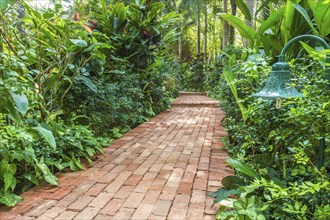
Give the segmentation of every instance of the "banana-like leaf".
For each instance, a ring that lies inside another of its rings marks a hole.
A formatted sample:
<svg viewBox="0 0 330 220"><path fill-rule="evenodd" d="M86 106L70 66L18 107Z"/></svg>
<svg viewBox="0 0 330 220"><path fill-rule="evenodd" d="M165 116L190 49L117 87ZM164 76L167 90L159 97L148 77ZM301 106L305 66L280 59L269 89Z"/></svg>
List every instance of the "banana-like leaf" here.
<svg viewBox="0 0 330 220"><path fill-rule="evenodd" d="M317 50L307 44L303 42L300 42L306 51L311 55L318 53L319 52L315 51Z"/></svg>
<svg viewBox="0 0 330 220"><path fill-rule="evenodd" d="M290 2L295 8L305 19L315 35L319 35L319 33L315 28L312 21L309 16L306 10L300 5L296 2L292 0L290 0Z"/></svg>
<svg viewBox="0 0 330 220"><path fill-rule="evenodd" d="M308 0L309 7L310 7L313 12L314 12L315 9L317 5L318 1L312 0Z"/></svg>
<svg viewBox="0 0 330 220"><path fill-rule="evenodd" d="M273 13L263 22L258 31L258 35L262 35L265 31L272 27L279 21L282 19L285 9L283 6L282 8L281 8Z"/></svg>
<svg viewBox="0 0 330 220"><path fill-rule="evenodd" d="M250 21L251 21L252 17L248 7L247 6L243 0L235 0L235 2L237 6L241 11L246 19Z"/></svg>
<svg viewBox="0 0 330 220"><path fill-rule="evenodd" d="M0 0L0 11L4 10L11 4L15 3L17 1L15 0Z"/></svg>
<svg viewBox="0 0 330 220"><path fill-rule="evenodd" d="M317 1L317 4L314 11L313 10L314 18L320 32L321 37L324 37L330 34L330 4L326 2L328 1L326 0L321 0Z"/></svg>
<svg viewBox="0 0 330 220"><path fill-rule="evenodd" d="M247 117L247 111L244 105L243 105L241 100L238 96L238 92L235 80L235 76L233 72L228 68L225 68L223 72L223 76L224 76L227 83L230 88L233 95L240 109L242 115L243 121L246 121Z"/></svg>
<svg viewBox="0 0 330 220"><path fill-rule="evenodd" d="M292 31L294 17L295 13L295 9L293 5L292 5L288 0L285 6L285 9L284 16L281 27L281 32L284 38L284 42L286 43L291 39L291 35L293 31L293 29Z"/></svg>
<svg viewBox="0 0 330 220"><path fill-rule="evenodd" d="M220 16L224 19L239 31L243 38L247 39L249 42L249 47L253 47L256 36L256 34L252 28L245 24L245 22L235 16L234 16L230 14L221 14Z"/></svg>

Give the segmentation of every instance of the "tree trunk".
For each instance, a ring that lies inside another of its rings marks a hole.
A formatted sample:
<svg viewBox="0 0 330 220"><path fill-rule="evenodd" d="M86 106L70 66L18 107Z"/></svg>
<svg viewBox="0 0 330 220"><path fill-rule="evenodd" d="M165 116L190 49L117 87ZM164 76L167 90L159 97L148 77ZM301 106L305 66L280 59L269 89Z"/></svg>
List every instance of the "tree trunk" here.
<svg viewBox="0 0 330 220"><path fill-rule="evenodd" d="M245 0L247 6L251 15L251 19L250 21L246 19L245 18L245 23L248 25L253 28L254 24L253 25L254 15L254 2L256 1L252 0Z"/></svg>
<svg viewBox="0 0 330 220"><path fill-rule="evenodd" d="M230 32L229 37L229 44L232 45L234 44L235 36L235 31L234 27L230 26L229 31ZM237 12L237 6L235 2L235 0L231 0L230 2L231 2L232 15L235 16L236 16Z"/></svg>
<svg viewBox="0 0 330 220"><path fill-rule="evenodd" d="M249 26L253 28L254 28L254 21L253 23L254 19L253 20L254 16L254 0L245 0L245 2L248 8L251 15L251 20L249 20L245 19L245 23ZM248 42L245 38L244 40L244 46L247 47L248 43Z"/></svg>
<svg viewBox="0 0 330 220"><path fill-rule="evenodd" d="M208 34L208 23L207 8L207 3L205 2L204 12L204 16L205 20L204 21L204 61L208 60L207 59L207 52L208 40L207 42Z"/></svg>
<svg viewBox="0 0 330 220"><path fill-rule="evenodd" d="M197 56L201 55L200 54L201 42L201 31L200 16L200 3L198 3L197 19Z"/></svg>
<svg viewBox="0 0 330 220"><path fill-rule="evenodd" d="M178 52L179 60L181 63L182 59L182 33L181 33L178 40ZM181 32L181 28L179 28L180 30Z"/></svg>
<svg viewBox="0 0 330 220"><path fill-rule="evenodd" d="M225 48L227 46L229 37L229 25L227 21L225 20L223 20L223 36L222 47L220 48ZM228 0L223 0L224 9L224 13L228 13Z"/></svg>

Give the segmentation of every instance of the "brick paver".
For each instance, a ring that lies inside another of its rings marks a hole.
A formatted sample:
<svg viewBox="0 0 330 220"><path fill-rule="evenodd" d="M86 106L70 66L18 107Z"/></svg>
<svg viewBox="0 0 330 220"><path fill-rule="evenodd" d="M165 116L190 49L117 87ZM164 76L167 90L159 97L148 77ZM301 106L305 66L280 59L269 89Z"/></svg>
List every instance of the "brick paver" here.
<svg viewBox="0 0 330 220"><path fill-rule="evenodd" d="M217 102L210 99L202 93L184 93L173 102L173 109L165 111L149 121L128 132L124 137L113 142L111 147L105 148L105 155L99 157L93 166L83 171L57 174L60 186L54 187L46 185L36 187L22 194L24 201L13 208L0 207L0 220L38 219L42 220L55 219L105 219L173 219L177 220L192 219L214 219L217 207L211 207L213 200L207 194L219 188L221 179L225 176L234 173L223 163L228 157L226 152L220 149L222 145L218 138L227 135L220 123L225 114L217 106Z"/></svg>

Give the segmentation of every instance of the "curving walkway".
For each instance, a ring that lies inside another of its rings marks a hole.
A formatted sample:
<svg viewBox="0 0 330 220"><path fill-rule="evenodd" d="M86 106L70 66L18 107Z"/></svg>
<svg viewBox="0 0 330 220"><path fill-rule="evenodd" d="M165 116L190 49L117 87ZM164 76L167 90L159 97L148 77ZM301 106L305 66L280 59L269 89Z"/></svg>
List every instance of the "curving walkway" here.
<svg viewBox="0 0 330 220"><path fill-rule="evenodd" d="M111 147L105 148L105 156L100 156L93 166L83 171L58 174L59 186L55 187L45 185L36 187L22 194L25 200L12 209L1 207L0 220L17 219L27 220L31 219L46 220L50 219L65 220L101 219L105 220L116 219L171 219L175 220L186 219L196 220L207 219L214 219L217 206L210 208L214 199L206 195L210 192L213 192L219 188L221 178L233 173L224 163L227 157L227 152L220 150L221 144L218 139L227 134L219 123L225 114L217 106L217 102L213 101L201 93L184 93L173 102L174 109L163 112L148 122L144 123L127 133L124 137L113 142Z"/></svg>

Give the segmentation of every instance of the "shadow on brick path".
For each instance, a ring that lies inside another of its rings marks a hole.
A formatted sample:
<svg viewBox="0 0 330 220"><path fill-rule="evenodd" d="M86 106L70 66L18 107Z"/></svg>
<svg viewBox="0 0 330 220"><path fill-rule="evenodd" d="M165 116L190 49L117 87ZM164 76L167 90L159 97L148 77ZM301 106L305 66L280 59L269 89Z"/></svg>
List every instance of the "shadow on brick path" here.
<svg viewBox="0 0 330 220"><path fill-rule="evenodd" d="M59 186L55 187L44 185L36 187L22 194L24 200L12 209L1 207L0 220L16 219L31 219L46 220L50 219L65 220L101 219L105 220L116 219L159 219L188 220L214 219L217 207L210 208L214 199L206 195L218 189L222 178L233 173L231 169L226 166L224 162L228 157L226 152L220 149L221 145L219 138L227 135L220 123L225 114L217 107L218 103L210 99L201 93L182 93L173 103L173 109L164 111L148 122L142 124L124 135L124 137L113 142L111 147L105 148L105 155L95 162L93 166L83 171L57 174L59 181Z"/></svg>

